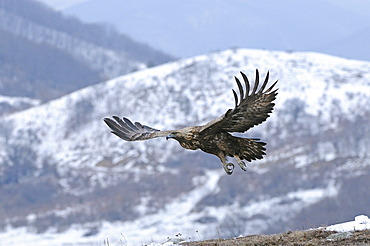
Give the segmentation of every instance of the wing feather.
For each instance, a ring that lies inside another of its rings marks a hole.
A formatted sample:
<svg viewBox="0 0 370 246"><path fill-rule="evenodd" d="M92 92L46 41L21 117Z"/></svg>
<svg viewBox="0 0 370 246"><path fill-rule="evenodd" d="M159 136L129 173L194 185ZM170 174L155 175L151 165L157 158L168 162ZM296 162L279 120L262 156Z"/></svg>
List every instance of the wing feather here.
<svg viewBox="0 0 370 246"><path fill-rule="evenodd" d="M235 106L233 109L229 109L225 114L203 126L201 130L201 134L210 134L222 131L231 132L244 132L257 125L265 121L269 116L273 109L274 105L273 101L275 100L277 93L277 89L273 90L274 86L276 85L277 81L265 91L269 78L269 72L268 72L260 89L258 91L259 83L259 73L256 69L256 76L254 85L251 94L250 91L250 84L246 75L241 72L245 85L245 93L239 80L235 78L237 84L239 89L239 97L238 99L237 94L233 89L233 93L235 101Z"/></svg>
<svg viewBox="0 0 370 246"><path fill-rule="evenodd" d="M238 103L238 98L237 94L233 89L232 91L234 96L235 102L235 107L237 107Z"/></svg>
<svg viewBox="0 0 370 246"><path fill-rule="evenodd" d="M134 131L137 131L138 129L130 120L124 117L125 118L122 118L127 126Z"/></svg>
<svg viewBox="0 0 370 246"><path fill-rule="evenodd" d="M129 127L128 126L122 119L116 116L113 116L113 117L119 125L122 128L120 129L126 133L129 133L132 129Z"/></svg>
<svg viewBox="0 0 370 246"><path fill-rule="evenodd" d="M244 96L248 96L250 90L250 86L248 78L245 74L241 72L241 74L243 78L246 88L246 95Z"/></svg>
<svg viewBox="0 0 370 246"><path fill-rule="evenodd" d="M112 116L113 119L109 118L104 118L104 121L108 126L111 130L111 132L122 139L128 141L145 140L154 138L159 137L165 137L173 131L161 131L157 129L144 125L138 122L132 123L129 119L125 118L120 118L117 116Z"/></svg>
<svg viewBox="0 0 370 246"><path fill-rule="evenodd" d="M263 91L264 91L266 86L268 82L269 76L269 71L268 71L265 78L264 82L259 91L259 93L263 93Z"/></svg>
<svg viewBox="0 0 370 246"><path fill-rule="evenodd" d="M259 73L257 69L256 72L256 76L253 90L251 94L252 95L256 93L259 83Z"/></svg>
<svg viewBox="0 0 370 246"><path fill-rule="evenodd" d="M240 94L240 98L244 98L244 91L240 81L237 77L234 77L237 83Z"/></svg>

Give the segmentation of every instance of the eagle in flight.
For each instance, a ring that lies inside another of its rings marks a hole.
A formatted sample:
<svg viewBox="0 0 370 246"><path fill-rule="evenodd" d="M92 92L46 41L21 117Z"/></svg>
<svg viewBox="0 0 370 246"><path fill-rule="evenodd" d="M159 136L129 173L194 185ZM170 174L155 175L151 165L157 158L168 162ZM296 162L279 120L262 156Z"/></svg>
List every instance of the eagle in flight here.
<svg viewBox="0 0 370 246"><path fill-rule="evenodd" d="M243 138L231 135L234 132L244 132L257 125L265 121L273 110L274 104L278 89L273 89L277 81L265 90L268 83L269 75L268 71L261 87L258 90L259 84L259 73L256 69L256 77L252 91L250 91L251 87L247 76L241 72L245 84L244 89L240 81L236 76L235 78L239 91L239 97L235 90L232 89L235 101L235 107L229 110L224 114L218 118L213 120L202 126L191 126L176 130L171 130L161 131L137 122L133 123L128 119L115 116L112 118L104 118L104 122L108 125L112 133L124 140L128 141L145 140L160 137L166 137L167 140L171 138L177 140L183 148L194 150L199 149L207 153L215 155L221 160L224 169L227 174L231 175L234 169L234 164L227 161L227 156L234 157L236 161L242 170L246 171L246 165L244 161L250 161L263 158L266 143L262 142L255 138Z"/></svg>

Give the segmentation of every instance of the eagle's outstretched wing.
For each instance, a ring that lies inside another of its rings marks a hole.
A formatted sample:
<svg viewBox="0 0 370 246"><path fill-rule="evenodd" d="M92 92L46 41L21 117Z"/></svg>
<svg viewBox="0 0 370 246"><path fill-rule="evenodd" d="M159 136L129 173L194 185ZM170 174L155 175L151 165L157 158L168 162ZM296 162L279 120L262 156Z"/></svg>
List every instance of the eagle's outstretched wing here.
<svg viewBox="0 0 370 246"><path fill-rule="evenodd" d="M145 140L158 137L164 137L171 133L171 131L161 131L139 123L139 122L132 123L129 119L125 118L120 118L116 116L112 116L114 120L108 118L104 118L104 121L108 126L111 130L112 133L125 140L128 141Z"/></svg>
<svg viewBox="0 0 370 246"><path fill-rule="evenodd" d="M225 114L203 126L201 130L201 134L211 134L222 131L231 132L244 132L253 127L265 121L269 116L273 109L274 105L273 101L275 100L277 93L277 89L273 90L273 87L276 85L277 81L266 90L265 90L269 77L269 72L268 72L264 81L259 90L258 91L259 83L259 73L256 69L256 76L254 86L252 91L250 94L250 85L247 76L241 72L245 85L245 93L241 83L237 77L235 78L239 91L239 99L236 92L233 90L235 101L235 106L233 109L229 109Z"/></svg>

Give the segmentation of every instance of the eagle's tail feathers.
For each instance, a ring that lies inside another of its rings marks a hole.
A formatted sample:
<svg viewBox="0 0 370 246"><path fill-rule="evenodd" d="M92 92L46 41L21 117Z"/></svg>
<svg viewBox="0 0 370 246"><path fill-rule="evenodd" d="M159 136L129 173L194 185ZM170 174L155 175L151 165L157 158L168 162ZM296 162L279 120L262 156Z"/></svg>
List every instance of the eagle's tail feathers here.
<svg viewBox="0 0 370 246"><path fill-rule="evenodd" d="M240 149L240 159L250 162L257 159L261 159L264 157L262 156L266 154L265 152L266 148L264 146L267 144L258 140L260 139L254 139L238 138L239 145Z"/></svg>

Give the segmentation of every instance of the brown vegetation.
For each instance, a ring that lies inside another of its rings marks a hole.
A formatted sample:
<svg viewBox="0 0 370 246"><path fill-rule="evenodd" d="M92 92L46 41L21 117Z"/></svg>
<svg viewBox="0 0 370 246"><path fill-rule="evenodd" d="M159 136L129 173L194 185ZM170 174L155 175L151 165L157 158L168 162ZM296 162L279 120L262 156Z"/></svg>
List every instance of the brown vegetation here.
<svg viewBox="0 0 370 246"><path fill-rule="evenodd" d="M338 234L339 238L330 236L337 233L337 232L321 230L320 228L315 230L296 231L270 235L254 235L230 239L217 239L194 242L188 242L181 245L190 246L246 246L269 245L286 245L291 246L308 245L312 246L321 245L370 245L370 230L358 231L350 233L344 233Z"/></svg>

